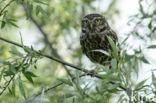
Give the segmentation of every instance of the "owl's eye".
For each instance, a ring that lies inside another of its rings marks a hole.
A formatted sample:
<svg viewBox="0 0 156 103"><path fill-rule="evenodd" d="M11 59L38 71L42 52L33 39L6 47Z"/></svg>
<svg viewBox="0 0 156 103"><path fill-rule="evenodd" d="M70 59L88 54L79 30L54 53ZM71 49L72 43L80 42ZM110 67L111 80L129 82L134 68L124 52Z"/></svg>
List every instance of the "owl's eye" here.
<svg viewBox="0 0 156 103"><path fill-rule="evenodd" d="M87 19L86 21L84 21L85 24L89 24L88 23Z"/></svg>
<svg viewBox="0 0 156 103"><path fill-rule="evenodd" d="M96 22L96 23L100 23L101 20L97 19Z"/></svg>

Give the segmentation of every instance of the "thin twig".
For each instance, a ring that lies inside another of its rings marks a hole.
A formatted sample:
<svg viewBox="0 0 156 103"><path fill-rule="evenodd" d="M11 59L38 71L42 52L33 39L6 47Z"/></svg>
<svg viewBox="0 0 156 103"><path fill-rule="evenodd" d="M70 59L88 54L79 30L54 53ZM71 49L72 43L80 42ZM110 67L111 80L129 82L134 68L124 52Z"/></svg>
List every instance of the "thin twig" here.
<svg viewBox="0 0 156 103"><path fill-rule="evenodd" d="M1 16L6 8L14 1L16 0L12 0L7 4L6 4L2 10L0 12L0 16Z"/></svg>
<svg viewBox="0 0 156 103"><path fill-rule="evenodd" d="M7 88L10 84L13 79L14 79L15 75L13 76L12 76L7 84L0 93L1 96L3 93Z"/></svg>
<svg viewBox="0 0 156 103"><path fill-rule="evenodd" d="M20 57L15 59L14 60L9 62L9 63L13 63L17 61L18 60L23 59L21 58L26 58L24 57ZM8 65L5 64L1 65L0 66L1 69L3 67Z"/></svg>
<svg viewBox="0 0 156 103"><path fill-rule="evenodd" d="M44 90L44 94L45 93L51 90L56 88L57 87L63 85L61 84L65 84L62 82L60 82L56 84L55 85L48 88ZM42 90L40 91L32 96L32 97L25 101L24 103L32 100L38 96L42 94ZM81 75L78 77L82 77L87 75L87 73L85 73ZM73 77L72 80L76 79L76 77Z"/></svg>

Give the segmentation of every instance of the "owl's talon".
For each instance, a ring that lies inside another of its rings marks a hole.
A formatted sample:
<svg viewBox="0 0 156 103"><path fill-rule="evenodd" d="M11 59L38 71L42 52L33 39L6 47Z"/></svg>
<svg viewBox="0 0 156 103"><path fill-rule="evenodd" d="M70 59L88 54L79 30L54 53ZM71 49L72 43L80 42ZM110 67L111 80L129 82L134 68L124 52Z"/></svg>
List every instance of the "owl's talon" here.
<svg viewBox="0 0 156 103"><path fill-rule="evenodd" d="M95 75L95 73L96 75L99 68L96 67L94 70L91 70L87 73L90 74L91 77L94 77Z"/></svg>

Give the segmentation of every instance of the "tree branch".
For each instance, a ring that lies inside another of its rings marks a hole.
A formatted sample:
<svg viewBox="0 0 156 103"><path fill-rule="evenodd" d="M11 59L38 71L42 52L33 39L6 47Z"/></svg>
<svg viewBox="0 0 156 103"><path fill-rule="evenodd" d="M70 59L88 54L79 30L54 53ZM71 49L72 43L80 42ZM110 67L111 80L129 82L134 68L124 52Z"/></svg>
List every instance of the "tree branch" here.
<svg viewBox="0 0 156 103"><path fill-rule="evenodd" d="M7 88L10 84L12 80L13 80L15 76L12 76L5 87L3 89L0 93L1 96L3 93Z"/></svg>
<svg viewBox="0 0 156 103"><path fill-rule="evenodd" d="M55 56L56 54L56 57L60 59L61 61L62 59L62 57L58 54L56 49L52 47L54 46L53 45L49 40L46 33L44 31L41 26L41 25L38 24L38 23L33 16L30 16L30 18L35 25L41 33L43 35L45 44L48 44L49 48L50 46L51 54L52 52ZM67 72L71 77L73 77L68 68L64 65L63 66ZM21 5L23 6L25 13L26 11L26 9L24 4L22 2Z"/></svg>
<svg viewBox="0 0 156 103"><path fill-rule="evenodd" d="M38 55L43 56L50 59L58 62L64 65L67 65L68 66L76 69L84 72L89 72L89 71L82 68L69 63L54 57L44 54L41 53L37 51L35 51ZM28 47L26 46L24 46L18 43L14 42L10 40L8 40L2 37L0 37L0 41L1 40L14 45L22 48L24 47Z"/></svg>
<svg viewBox="0 0 156 103"><path fill-rule="evenodd" d="M21 57L17 58L11 61L9 61L9 63L13 63L17 61L18 60L23 59L21 58L26 58L24 57ZM8 65L5 64L1 65L0 66L1 69L3 67Z"/></svg>
<svg viewBox="0 0 156 103"><path fill-rule="evenodd" d="M64 65L67 65L68 66L76 69L84 72L88 75L93 76L97 78L102 79L102 77L96 74L94 74L94 73L82 68L77 66L64 61L54 57L44 54L41 53L37 51L35 51L36 53L37 54L41 56L45 57L58 62ZM8 40L2 37L0 37L0 41L1 40L14 45L22 48L24 47L28 47L26 46L22 45L18 43ZM46 90L48 91L57 87L63 84L61 83L60 83L56 85ZM126 88L120 85L119 88L120 88L125 91L128 90ZM145 98L143 98L143 101L147 103L149 103L148 100L147 102ZM110 83L113 84L117 84L113 81L108 82ZM139 97L141 97L140 95Z"/></svg>
<svg viewBox="0 0 156 103"><path fill-rule="evenodd" d="M3 93L7 88L10 84L11 82L14 78L16 74L12 76L6 85L0 93L1 96ZM23 58L24 59L23 62L26 58L27 57L29 56L23 56L25 57L18 58L10 62L11 63L12 63ZM5 66L7 65L4 65L0 66L0 68L4 66ZM22 63L21 67L23 65Z"/></svg>
<svg viewBox="0 0 156 103"><path fill-rule="evenodd" d="M36 53L37 54L41 56L45 57L58 62L64 65L67 65L68 66L76 69L84 72L88 74L87 75L93 76L98 78L101 79L102 79L102 77L98 75L93 73L94 72L90 72L90 71L85 69L72 64L59 59L45 54L43 54L37 51L35 51ZM4 41L11 44L15 45L22 48L24 47L28 47L23 45L22 45L18 43L8 40L2 37L0 37L0 40ZM109 83L113 84L117 84L115 82L112 81ZM120 87L121 89L125 90L127 89L121 86Z"/></svg>

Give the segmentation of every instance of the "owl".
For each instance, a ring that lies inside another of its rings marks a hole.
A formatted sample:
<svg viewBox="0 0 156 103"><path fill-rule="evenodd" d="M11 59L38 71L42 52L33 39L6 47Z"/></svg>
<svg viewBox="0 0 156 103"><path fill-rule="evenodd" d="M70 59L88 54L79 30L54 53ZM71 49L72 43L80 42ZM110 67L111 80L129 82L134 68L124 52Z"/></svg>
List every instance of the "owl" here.
<svg viewBox="0 0 156 103"><path fill-rule="evenodd" d="M92 62L97 63L102 65L106 65L111 63L110 62L112 58L112 56L108 56L103 53L97 50L103 50L108 52L112 52L112 50L111 46L108 41L107 36L108 36L113 40L116 45L118 40L116 33L111 29L104 16L103 16L99 14L89 14L85 16L84 16L82 20L81 26L82 32L80 36L80 43L82 50L82 51Z"/></svg>

